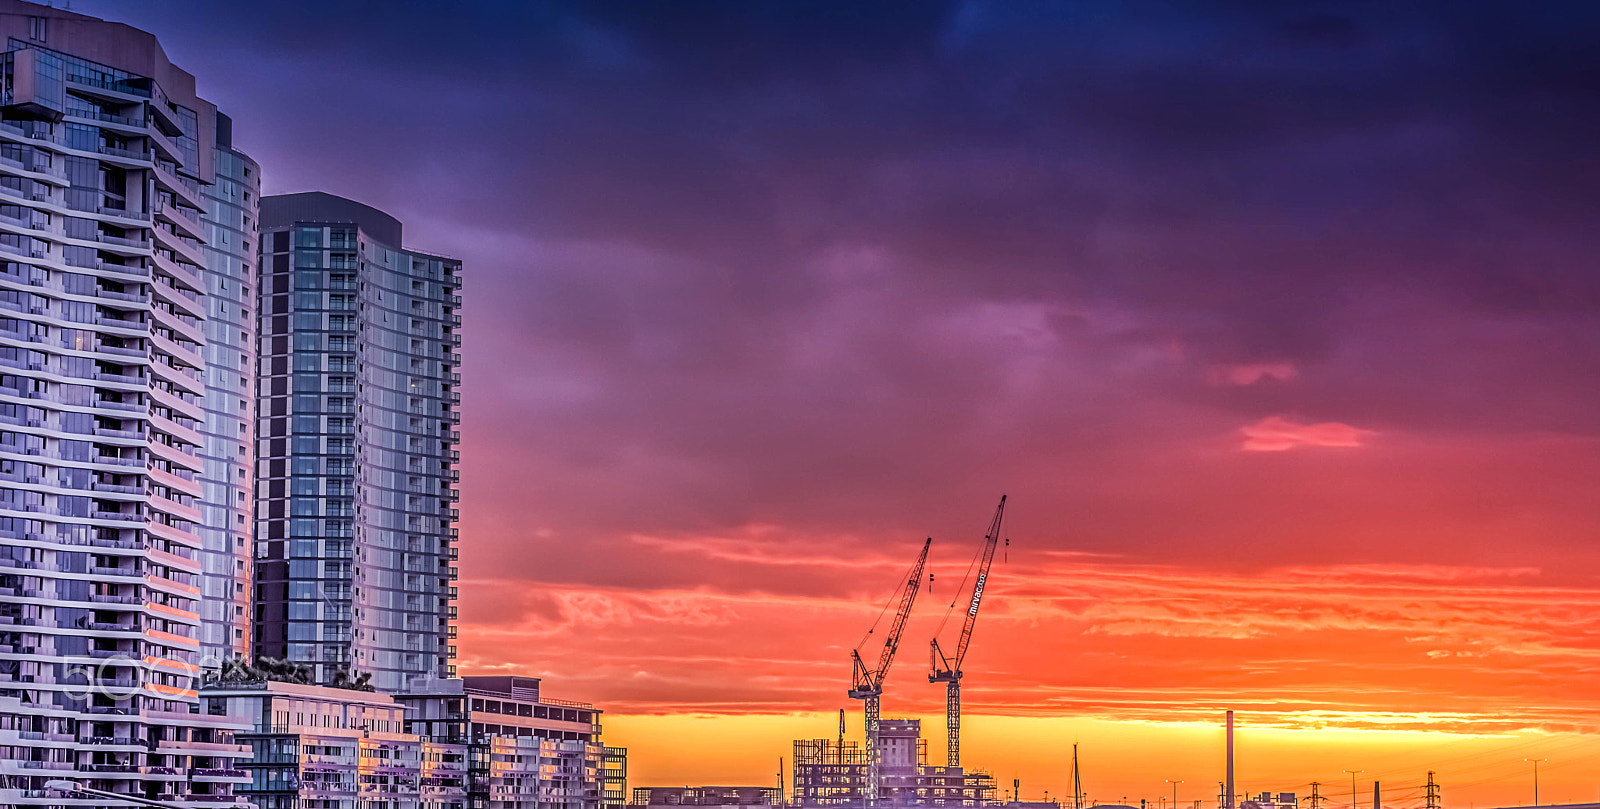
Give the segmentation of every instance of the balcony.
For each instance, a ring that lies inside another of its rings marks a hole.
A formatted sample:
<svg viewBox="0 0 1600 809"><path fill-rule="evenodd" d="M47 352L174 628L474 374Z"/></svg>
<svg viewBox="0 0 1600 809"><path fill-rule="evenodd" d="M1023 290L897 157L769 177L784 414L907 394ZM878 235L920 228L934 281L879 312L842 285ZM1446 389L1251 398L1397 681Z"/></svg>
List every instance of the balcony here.
<svg viewBox="0 0 1600 809"><path fill-rule="evenodd" d="M85 744L99 746L105 745L116 746L144 746L144 741L130 737L100 736L92 736L83 740Z"/></svg>
<svg viewBox="0 0 1600 809"><path fill-rule="evenodd" d="M224 768L193 768L189 770L191 777L204 778L247 779L251 776L248 771L242 769Z"/></svg>
<svg viewBox="0 0 1600 809"><path fill-rule="evenodd" d="M157 210L157 216L162 219L177 226L183 233L181 234L197 240L203 238L204 234L199 218L186 212L174 205L163 202Z"/></svg>
<svg viewBox="0 0 1600 809"><path fill-rule="evenodd" d="M99 271L124 274L136 276L146 277L150 275L150 270L146 267L136 265L116 264L101 261L97 261L93 268Z"/></svg>
<svg viewBox="0 0 1600 809"><path fill-rule="evenodd" d="M146 250L150 248L150 241L142 237L134 238L121 237L113 236L102 233L97 235L96 241L113 246L132 248L140 250Z"/></svg>
<svg viewBox="0 0 1600 809"><path fill-rule="evenodd" d="M107 328L119 328L133 330L140 330L146 323L142 317L128 318L112 317L102 313L97 313L92 320L94 325Z"/></svg>
<svg viewBox="0 0 1600 809"><path fill-rule="evenodd" d="M135 294L115 292L103 289L96 290L96 297L115 301L139 303L143 303L147 300L143 294Z"/></svg>
<svg viewBox="0 0 1600 809"><path fill-rule="evenodd" d="M101 143L93 151L101 155L112 158L112 162L137 164L133 167L145 167L152 159L152 155L148 152L141 149L129 149L109 146Z"/></svg>
<svg viewBox="0 0 1600 809"><path fill-rule="evenodd" d="M154 174L161 185L181 198L192 206L203 210L205 206L200 196L199 186L197 182L179 176L159 162L154 166Z"/></svg>
<svg viewBox="0 0 1600 809"><path fill-rule="evenodd" d="M95 594L90 595L90 602L95 603L127 605L141 605L145 604L145 599L137 596L106 595Z"/></svg>
<svg viewBox="0 0 1600 809"><path fill-rule="evenodd" d="M0 165L8 166L22 172L39 175L60 181L65 181L64 163L58 166L44 166L9 157L0 157Z"/></svg>
<svg viewBox="0 0 1600 809"><path fill-rule="evenodd" d="M183 154L175 141L158 127L152 127L144 131L152 148L152 155L158 154L168 160L178 164L183 158Z"/></svg>
<svg viewBox="0 0 1600 809"><path fill-rule="evenodd" d="M104 92L108 91L117 95L111 97L119 100L142 101L151 98L151 91L128 81L109 81L90 75L68 72L66 78L68 82L95 90ZM95 96L102 93L90 93Z"/></svg>
<svg viewBox="0 0 1600 809"><path fill-rule="evenodd" d="M95 381L117 384L125 384L140 385L145 382L145 378L140 376L106 373L96 373L94 376ZM100 433L97 429L96 434Z"/></svg>
<svg viewBox="0 0 1600 809"><path fill-rule="evenodd" d="M143 466L145 462L139 458L126 458L118 456L106 455L97 455L92 458L92 462L101 464L121 466L136 467Z"/></svg>
<svg viewBox="0 0 1600 809"><path fill-rule="evenodd" d="M31 217L17 217L0 215L0 223L23 230L33 235L54 236L47 223L40 221L36 221Z"/></svg>
<svg viewBox="0 0 1600 809"><path fill-rule="evenodd" d="M97 437L140 440L146 438L146 433L142 430L126 430L99 428L93 429L93 435ZM136 487L120 486L112 486L108 484L101 484L97 482L93 486L94 490L104 491L124 489L131 490L123 493L137 493ZM97 375L97 377L104 376L113 376L111 375Z"/></svg>
<svg viewBox="0 0 1600 809"><path fill-rule="evenodd" d="M145 412L146 406L142 404L123 402L101 398L96 398L91 407L130 412ZM102 457L95 460L101 463L118 463L125 459L119 459L109 460Z"/></svg>
<svg viewBox="0 0 1600 809"><path fill-rule="evenodd" d="M90 349L95 352L129 357L146 358L149 350L141 348L136 349L102 344L97 344Z"/></svg>
<svg viewBox="0 0 1600 809"><path fill-rule="evenodd" d="M112 124L128 128L141 130L146 126L142 117L135 117L123 116L92 110L75 109L66 111L66 117Z"/></svg>
<svg viewBox="0 0 1600 809"><path fill-rule="evenodd" d="M51 195L47 192L27 192L15 189L5 186L0 186L0 194L27 201L38 202L49 202L53 201Z"/></svg>
<svg viewBox="0 0 1600 809"><path fill-rule="evenodd" d="M200 288L201 283L198 272L198 266L192 264L182 264L173 258L160 251L152 253L152 261L158 269L177 279L181 280L193 288Z"/></svg>
<svg viewBox="0 0 1600 809"><path fill-rule="evenodd" d="M129 210L121 208L112 208L104 206L98 206L93 210L97 214L138 223L148 223L151 219L151 215L147 212Z"/></svg>
<svg viewBox="0 0 1600 809"><path fill-rule="evenodd" d="M159 244L171 250L182 259L197 267L202 267L206 264L200 243L196 240L158 227L151 230Z"/></svg>

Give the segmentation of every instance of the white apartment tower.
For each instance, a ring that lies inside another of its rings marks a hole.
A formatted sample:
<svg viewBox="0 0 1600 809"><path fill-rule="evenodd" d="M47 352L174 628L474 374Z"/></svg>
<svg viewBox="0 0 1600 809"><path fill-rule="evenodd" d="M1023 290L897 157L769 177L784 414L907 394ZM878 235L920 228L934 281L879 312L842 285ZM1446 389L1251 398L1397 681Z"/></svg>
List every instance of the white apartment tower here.
<svg viewBox="0 0 1600 809"><path fill-rule="evenodd" d="M249 349L237 359L218 352L223 342L247 347L254 341L248 289L235 298L244 309L223 313L212 296L218 270L249 280L254 228L217 196L219 170L253 190L244 160L219 133L217 108L196 95L194 77L169 63L155 37L127 26L16 0L0 0L0 339L0 805L58 805L43 783L71 779L86 787L163 801L235 806L232 790L245 776L233 763L250 751L233 743L227 719L198 713L196 677L204 666L247 648L245 616L232 609L247 589L248 545L237 513L240 462L248 468L249 434L212 443L217 430L249 430L248 418L233 426L210 416L208 409L249 411L249 403L220 401L217 391L248 391L248 381L210 376L216 365L250 369ZM231 456L214 466L210 454Z"/></svg>
<svg viewBox="0 0 1600 809"><path fill-rule="evenodd" d="M255 651L258 655L309 664L317 684L336 685L367 675L379 692L396 693L426 681L455 676L456 549L462 262L404 247L401 222L381 211L331 194L310 192L266 197L261 204L259 399L257 426Z"/></svg>

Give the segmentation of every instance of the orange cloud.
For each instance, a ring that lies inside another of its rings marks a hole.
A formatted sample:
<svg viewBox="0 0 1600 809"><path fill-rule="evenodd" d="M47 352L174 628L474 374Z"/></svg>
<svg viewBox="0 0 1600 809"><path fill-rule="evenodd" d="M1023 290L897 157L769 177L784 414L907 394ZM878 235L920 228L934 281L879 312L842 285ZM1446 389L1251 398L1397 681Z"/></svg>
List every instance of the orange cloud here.
<svg viewBox="0 0 1600 809"><path fill-rule="evenodd" d="M1059 776L1059 753L1082 735L1087 753L1103 757L1124 743L1197 783L1215 766L1216 722L1226 708L1240 711L1251 776L1263 790L1319 776L1326 760L1386 760L1415 749L1419 761L1387 766L1386 786L1435 767L1439 743L1482 745L1482 752L1448 769L1454 795L1507 806L1511 799L1468 785L1500 776L1501 746L1557 751L1566 762L1579 742L1593 747L1600 706L1591 688L1600 652L1600 588L1524 564L1363 562L1297 563L1242 571L1191 562L1152 563L1018 544L996 566L963 681L970 726L968 756L976 766L1016 768L1040 788ZM736 563L744 574L701 585L609 586L585 582L528 583L491 574L465 581L461 638L463 672L542 675L552 696L596 701L607 709L607 738L632 748L640 784L764 778L791 739L833 734L835 709L846 707L852 738L860 734L860 706L848 700L849 650L882 615L886 568L903 566L904 546L774 542L791 531L757 522L754 527L672 541L635 534L627 544L637 551L698 564ZM919 599L885 695L887 716L922 716L937 759L944 690L927 682L927 640L937 632L966 560L939 558L938 587ZM779 591L774 574L814 567L839 582L816 592ZM1096 793L1140 789L1145 771L1115 772L1107 762L1093 768ZM1058 756L1019 764L1021 746ZM1383 748L1397 737L1412 747Z"/></svg>
<svg viewBox="0 0 1600 809"><path fill-rule="evenodd" d="M1300 424L1278 416L1272 416L1240 429L1245 438L1241 448L1247 451L1262 451L1267 452L1284 451L1301 447L1325 447L1350 448L1362 446L1364 438L1373 432L1338 422L1325 422L1313 424Z"/></svg>
<svg viewBox="0 0 1600 809"><path fill-rule="evenodd" d="M1040 554L999 569L971 661L971 699L974 712L1019 716L1088 716L1132 722L1206 721L1219 705L1253 704L1260 724L1281 727L1566 731L1593 725L1593 703L1583 695L1600 650L1592 634L1600 590L1549 584L1538 571L1517 567L1376 564L1285 567L1244 574L1177 566L1054 560ZM524 671L548 677L566 695L592 700L626 714L806 712L839 707L848 675L848 652L884 606L875 599L673 588L641 591L574 585L528 591L519 614L507 616L496 580L472 581L462 628L463 669L473 673ZM938 631L948 591L919 604L893 675L895 711L937 711L943 694L925 686L925 660L913 650ZM485 611L497 601L496 623L474 622L471 614Z"/></svg>

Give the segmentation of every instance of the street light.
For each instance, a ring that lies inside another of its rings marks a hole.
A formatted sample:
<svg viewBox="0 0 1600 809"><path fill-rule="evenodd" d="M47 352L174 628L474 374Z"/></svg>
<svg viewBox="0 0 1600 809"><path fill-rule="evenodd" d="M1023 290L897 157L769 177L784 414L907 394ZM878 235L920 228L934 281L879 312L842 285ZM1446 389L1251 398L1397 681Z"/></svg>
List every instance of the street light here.
<svg viewBox="0 0 1600 809"><path fill-rule="evenodd" d="M79 793L89 796L133 803L144 806L155 807L159 809L177 809L171 804L159 802L131 795L108 792L85 787L75 781L67 780L50 780L45 783L46 789L54 790L68 794Z"/></svg>
<svg viewBox="0 0 1600 809"><path fill-rule="evenodd" d="M1356 782L1355 775L1364 772L1364 770L1352 770L1346 769L1345 772L1351 775L1352 791L1352 801L1351 805L1352 809L1356 809L1357 805L1357 801Z"/></svg>
<svg viewBox="0 0 1600 809"><path fill-rule="evenodd" d="M1539 797L1538 778L1538 764L1541 762L1547 762L1549 758L1524 758L1525 762L1531 762L1533 765L1534 807L1540 805Z"/></svg>
<svg viewBox="0 0 1600 809"><path fill-rule="evenodd" d="M1177 798L1177 785L1183 783L1183 779L1166 779L1172 786L1172 805L1173 809L1177 809L1178 805Z"/></svg>

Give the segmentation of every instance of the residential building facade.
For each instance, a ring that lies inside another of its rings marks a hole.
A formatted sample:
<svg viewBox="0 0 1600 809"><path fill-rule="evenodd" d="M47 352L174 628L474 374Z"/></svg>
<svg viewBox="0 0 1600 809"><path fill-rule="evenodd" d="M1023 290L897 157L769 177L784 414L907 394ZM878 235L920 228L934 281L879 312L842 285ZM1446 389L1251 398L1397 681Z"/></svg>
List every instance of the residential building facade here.
<svg viewBox="0 0 1600 809"><path fill-rule="evenodd" d="M194 77L169 63L154 36L126 26L18 0L0 0L0 348L0 805L60 804L43 789L47 780L70 779L95 789L185 804L236 805L232 789L242 776L232 763L250 752L233 741L230 721L200 713L195 678L203 661L203 588L210 552L202 537L207 309L205 190L217 181L217 108L196 95Z"/></svg>
<svg viewBox="0 0 1600 809"><path fill-rule="evenodd" d="M257 340L256 261L260 171L256 162L232 146L232 120L218 112L213 156L214 182L200 187L203 206L201 222L205 231L204 268L206 318L204 322L205 395L202 401L205 417L197 427L203 439L199 448L202 519L196 532L202 537L201 647L206 668L216 671L225 661L250 657L252 532L253 522L255 357Z"/></svg>
<svg viewBox="0 0 1600 809"><path fill-rule="evenodd" d="M621 809L628 801L628 785L627 748L604 746L602 752L602 761L601 780L602 786L601 809Z"/></svg>
<svg viewBox="0 0 1600 809"><path fill-rule="evenodd" d="M253 756L243 764L252 779L238 790L259 809L450 809L465 805L467 769L465 752L439 748L403 731L405 709L388 696L366 691L264 680L252 681L224 680L203 690L208 712L232 717L250 726L237 734L240 741L251 745ZM425 771L430 784L423 787Z"/></svg>
<svg viewBox="0 0 1600 809"><path fill-rule="evenodd" d="M457 491L461 262L403 248L401 223L381 211L332 195L314 192L266 197L261 203L259 390L257 421L257 515L255 649L257 654L312 664L322 684L362 671L380 691L395 694L420 681L453 676Z"/></svg>
<svg viewBox="0 0 1600 809"><path fill-rule="evenodd" d="M415 689L394 696L407 710L407 731L445 749L459 750L469 761L467 809L515 809L522 806L543 809L600 809L607 803L619 804L626 793L626 750L601 744L600 710L590 704L542 698L538 678L504 676L500 677L473 677L417 683Z"/></svg>

